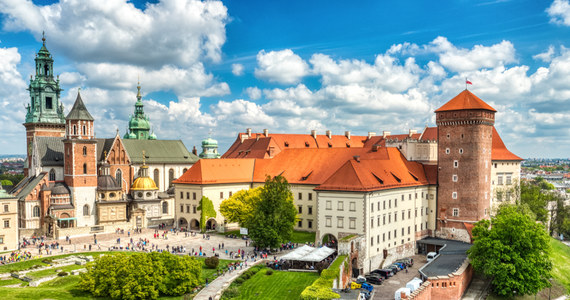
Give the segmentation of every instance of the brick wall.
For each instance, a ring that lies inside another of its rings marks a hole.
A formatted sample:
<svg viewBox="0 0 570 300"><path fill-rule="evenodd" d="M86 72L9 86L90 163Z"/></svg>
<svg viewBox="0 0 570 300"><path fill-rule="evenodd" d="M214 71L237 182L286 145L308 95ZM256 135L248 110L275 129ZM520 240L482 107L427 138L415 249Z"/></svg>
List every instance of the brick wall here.
<svg viewBox="0 0 570 300"><path fill-rule="evenodd" d="M443 276L431 277L425 282L424 282L420 288L412 293L408 299L412 300L429 300L433 299L442 300L456 300L461 298L471 281L473 274L473 269L468 260L465 260L462 266L454 273Z"/></svg>

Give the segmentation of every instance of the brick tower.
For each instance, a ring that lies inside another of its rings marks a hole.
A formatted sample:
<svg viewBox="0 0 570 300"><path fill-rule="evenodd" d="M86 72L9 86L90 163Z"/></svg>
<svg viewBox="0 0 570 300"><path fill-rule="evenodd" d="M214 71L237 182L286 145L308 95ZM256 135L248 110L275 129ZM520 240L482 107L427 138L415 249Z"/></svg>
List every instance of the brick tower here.
<svg viewBox="0 0 570 300"><path fill-rule="evenodd" d="M496 110L466 89L441 107L435 111L438 130L438 172L437 223L436 234L439 237L471 242L471 230L475 222L489 217L491 182L491 162L492 136L495 114Z"/></svg>
<svg viewBox="0 0 570 300"><path fill-rule="evenodd" d="M70 188L74 205L76 210L77 226L93 226L95 223L95 203L97 183L97 174L96 143L93 124L94 120L87 110L83 102L79 93L78 94L75 103L66 118L66 135L63 141L64 145L64 181Z"/></svg>
<svg viewBox="0 0 570 300"><path fill-rule="evenodd" d="M24 167L25 175L29 174L33 144L33 140L35 136L62 137L65 135L65 119L63 106L59 98L62 90L59 85L59 78L54 79L53 64L53 59L50 53L45 46L45 37L42 38L43 44L35 58L36 70L35 77L31 77L28 89L30 96L30 103L26 107L26 117L24 125L26 129L26 135L28 162Z"/></svg>

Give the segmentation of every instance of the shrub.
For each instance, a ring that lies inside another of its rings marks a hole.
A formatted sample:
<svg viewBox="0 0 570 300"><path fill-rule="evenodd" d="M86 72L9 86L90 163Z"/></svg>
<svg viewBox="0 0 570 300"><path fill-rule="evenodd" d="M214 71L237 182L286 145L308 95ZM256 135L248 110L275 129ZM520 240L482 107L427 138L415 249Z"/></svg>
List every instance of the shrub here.
<svg viewBox="0 0 570 300"><path fill-rule="evenodd" d="M222 299L230 299L235 298L239 296L239 290L238 288L234 286L230 286L229 288L225 290L222 296Z"/></svg>
<svg viewBox="0 0 570 300"><path fill-rule="evenodd" d="M242 278L245 280L249 279L251 277L251 273L248 273L246 272L244 273L239 277Z"/></svg>
<svg viewBox="0 0 570 300"><path fill-rule="evenodd" d="M61 277L69 275L68 272L62 271L63 272L59 272L57 275Z"/></svg>
<svg viewBox="0 0 570 300"><path fill-rule="evenodd" d="M50 264L54 261L52 259L46 258L47 259L43 259L42 262L46 264Z"/></svg>
<svg viewBox="0 0 570 300"><path fill-rule="evenodd" d="M272 275L273 274L273 270L272 269L268 269L267 271L266 269L265 275Z"/></svg>
<svg viewBox="0 0 570 300"><path fill-rule="evenodd" d="M241 284L247 280L241 277L239 277L233 281L237 284Z"/></svg>
<svg viewBox="0 0 570 300"><path fill-rule="evenodd" d="M218 257L213 256L205 259L205 266L208 268L212 269L216 269L217 268L219 264L219 260Z"/></svg>

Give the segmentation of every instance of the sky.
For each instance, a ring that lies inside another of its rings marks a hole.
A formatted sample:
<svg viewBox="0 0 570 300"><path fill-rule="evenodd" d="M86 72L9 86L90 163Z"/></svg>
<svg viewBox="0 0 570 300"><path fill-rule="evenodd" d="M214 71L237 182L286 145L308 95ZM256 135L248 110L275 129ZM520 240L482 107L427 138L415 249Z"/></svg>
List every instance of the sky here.
<svg viewBox="0 0 570 300"><path fill-rule="evenodd" d="M323 135L329 129L335 134L365 135L369 132L407 133L410 128L421 131L427 126L435 126L435 110L466 88L466 79L473 83L467 88L498 111L495 126L509 149L523 158L568 158L570 154L570 0L406 1L384 1L290 0L286 1L100 0L1 0L0 6L0 154L25 154L24 105L30 102L27 86L34 71L34 58L41 45L42 31L46 37L46 46L54 58L54 69L64 90L61 98L68 112L80 88L83 101L94 118L97 137L103 138L125 133L129 117L133 113L138 80L142 88L143 101L153 129L159 139L181 139L190 150L194 145L200 150L200 142L209 136L219 141L219 152L224 153L240 133L251 127L253 132L286 133L309 133L312 129Z"/></svg>

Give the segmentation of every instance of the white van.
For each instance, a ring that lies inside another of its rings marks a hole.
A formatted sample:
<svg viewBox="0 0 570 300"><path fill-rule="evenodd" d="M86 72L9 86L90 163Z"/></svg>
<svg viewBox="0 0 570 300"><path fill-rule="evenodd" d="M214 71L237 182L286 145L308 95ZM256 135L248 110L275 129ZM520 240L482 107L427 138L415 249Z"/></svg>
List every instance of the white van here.
<svg viewBox="0 0 570 300"><path fill-rule="evenodd" d="M426 257L428 262L432 261L437 255L437 253L435 252L429 252Z"/></svg>

